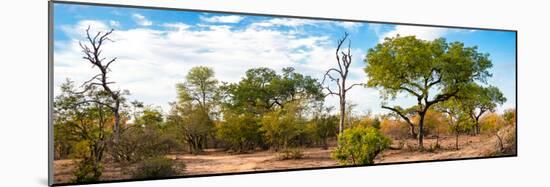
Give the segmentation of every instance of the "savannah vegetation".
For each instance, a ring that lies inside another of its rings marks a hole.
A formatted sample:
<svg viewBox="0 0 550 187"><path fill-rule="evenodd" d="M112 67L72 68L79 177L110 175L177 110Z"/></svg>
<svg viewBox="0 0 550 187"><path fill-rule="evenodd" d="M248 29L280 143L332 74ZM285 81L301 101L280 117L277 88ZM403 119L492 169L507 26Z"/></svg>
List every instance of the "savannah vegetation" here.
<svg viewBox="0 0 550 187"><path fill-rule="evenodd" d="M80 85L68 78L61 86L60 91L54 99L54 136L55 160L71 160L70 180L64 182L92 182L105 179L104 171L117 167L126 178L152 178L185 175L192 172L185 160L178 159L178 155L187 155L192 158L211 155L210 150L214 150L223 155L249 155L268 153L276 157L277 162L314 159L309 150L318 149L335 165L371 165L379 162L386 152L397 151L419 154L460 150L459 137L495 139L494 150L485 156L515 154L516 109L508 109L502 114L495 113L495 109L507 100L498 88L487 84L492 64L488 54L479 52L476 47L468 47L460 42L448 42L442 38L431 41L421 40L413 36L387 38L383 42L368 50L364 60L364 72L369 78L367 82L351 84L346 81L352 64L351 39L346 32L337 42L334 67L328 69L321 80L302 74L292 67L276 70L266 67L247 70L238 82L230 83L218 80L212 68L207 66L192 67L173 90L158 90L177 92L177 98L173 98L170 111L163 111L160 107L126 99L132 90L115 90L116 80L110 79L109 72L121 70L110 69L110 65L117 62L117 57L105 57L102 53L102 47L112 41L109 37L113 31L92 33L88 27L84 36L88 39L80 42L84 63L90 63L97 74ZM382 115L353 115L353 104L347 101L347 93L360 86L378 89L384 100L381 107L390 113ZM412 106L390 106L390 101L403 94L415 99L416 104ZM339 102L338 106L326 106L325 97L336 96ZM450 146L442 144L450 139L454 140ZM431 140L429 145L424 145L427 138Z"/></svg>

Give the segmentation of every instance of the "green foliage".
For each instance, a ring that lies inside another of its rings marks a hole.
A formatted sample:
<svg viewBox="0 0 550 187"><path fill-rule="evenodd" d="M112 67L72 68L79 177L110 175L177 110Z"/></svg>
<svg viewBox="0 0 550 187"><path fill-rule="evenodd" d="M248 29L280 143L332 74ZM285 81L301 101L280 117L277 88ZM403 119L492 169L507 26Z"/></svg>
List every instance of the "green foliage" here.
<svg viewBox="0 0 550 187"><path fill-rule="evenodd" d="M303 152L299 149L295 148L290 148L292 149L285 149L279 153L278 157L282 160L297 159L302 159L304 156Z"/></svg>
<svg viewBox="0 0 550 187"><path fill-rule="evenodd" d="M314 79L309 76L305 76L295 72L293 68L283 68L283 75L278 75L273 69L266 68L247 69L246 75L240 82L232 84L227 84L221 87L224 92L225 107L235 112L242 113L263 114L278 108L282 108L288 103L299 100L320 100L323 98L320 84Z"/></svg>
<svg viewBox="0 0 550 187"><path fill-rule="evenodd" d="M203 108L209 112L215 99L218 87L218 82L214 76L214 72L212 68L201 66L191 68L186 77L186 82L181 84L176 85L178 96L178 102L194 102L198 104Z"/></svg>
<svg viewBox="0 0 550 187"><path fill-rule="evenodd" d="M124 131L121 135L121 140L117 145L112 145L114 150L113 151L116 155L116 157L127 163L132 163L139 162L145 159L152 157L159 156L167 154L172 150L176 148L180 147L180 145L176 140L170 133L162 131L154 127L146 126L134 126Z"/></svg>
<svg viewBox="0 0 550 187"><path fill-rule="evenodd" d="M187 145L190 152L194 154L200 153L206 145L206 139L210 133L214 130L214 121L210 119L210 116L200 106L194 105L187 103L181 104L173 104L170 112L167 117L167 125L174 127L179 134L179 138L181 138Z"/></svg>
<svg viewBox="0 0 550 187"><path fill-rule="evenodd" d="M76 177L72 180L76 183L83 183L94 182L99 181L100 177L102 174L102 170L103 168L99 162L92 159L85 159L80 161L77 167L77 168L74 172L74 177Z"/></svg>
<svg viewBox="0 0 550 187"><path fill-rule="evenodd" d="M475 85L479 82L486 83L486 79L491 76L489 69L493 66L488 54L478 52L476 47L466 47L462 42L454 42L448 43L442 38L431 41L422 40L418 39L414 36L408 36L402 37L399 36L391 38L386 38L383 43L377 45L373 48L369 49L365 61L367 64L365 71L369 78L366 86L380 89L381 96L386 100L396 98L397 94L404 93L414 97L419 103L409 109L405 110L398 106L391 107L387 106L382 107L397 113L408 122L409 120L407 116L410 111L414 111L422 119L426 113L433 105L450 99L458 95L462 92L470 92L470 85ZM423 149L423 139L424 127L423 120L418 121L419 131L419 149Z"/></svg>
<svg viewBox="0 0 550 187"><path fill-rule="evenodd" d="M339 146L332 152L332 157L338 160L340 164L347 165L370 165L374 164L374 160L377 155L389 147L391 143L391 139L383 135L376 129L372 127L357 127L353 128L344 130L344 132L338 136L338 142Z"/></svg>
<svg viewBox="0 0 550 187"><path fill-rule="evenodd" d="M177 171L186 166L182 164L177 164L171 159L164 157L160 156L158 157L153 157L143 161L137 165L136 170L132 173L132 177L135 179L160 178L174 176L178 176L182 175Z"/></svg>
<svg viewBox="0 0 550 187"><path fill-rule="evenodd" d="M261 125L257 117L249 114L236 114L228 111L224 113L224 117L225 121L216 126L216 137L221 140L227 144L231 150L238 152L243 152L247 151L252 150L263 143L263 138L260 129Z"/></svg>
<svg viewBox="0 0 550 187"><path fill-rule="evenodd" d="M505 120L507 124L514 125L516 124L516 112L515 108L511 108L513 109L509 109L505 110L503 116L502 116L504 120Z"/></svg>
<svg viewBox="0 0 550 187"><path fill-rule="evenodd" d="M136 163L148 158L167 154L172 150L180 147L179 143L176 139L174 132L168 130L163 118L162 111L158 108L139 105L138 102L132 102L135 106L133 111L134 115L134 121L121 131L120 142L111 145L111 153L113 158L120 162L129 163ZM143 111L138 109L143 108Z"/></svg>
<svg viewBox="0 0 550 187"><path fill-rule="evenodd" d="M308 134L312 136L311 137L317 144L322 146L324 149L328 149L328 138L335 137L338 132L338 116L332 115L330 114L334 107L325 107L321 104L319 104L314 112L313 117L308 124L307 129Z"/></svg>
<svg viewBox="0 0 550 187"><path fill-rule="evenodd" d="M304 130L305 124L306 122L301 115L302 109L301 103L298 102L296 103L287 104L285 108L276 110L268 113L264 115L261 121L262 126L260 131L264 132L264 136L268 144L273 147L277 150L280 148L285 149L290 146L293 146L293 140L299 136Z"/></svg>
<svg viewBox="0 0 550 187"><path fill-rule="evenodd" d="M104 91L98 90L94 87L89 87L86 92L76 92L73 81L68 80L61 85L61 92L54 100L54 130L56 129L54 136L54 142L69 140L64 146L70 146L68 155L72 158L81 160L74 174L76 182L90 182L98 180L102 173L101 163L110 137L112 133L112 129L114 118L111 109L100 103L106 103L111 102L111 99Z"/></svg>
<svg viewBox="0 0 550 187"><path fill-rule="evenodd" d="M211 68L200 66L196 67L193 67L186 76L186 83L181 83L176 85L178 98L178 102L172 103L172 108L167 117L167 125L172 127L180 133L180 138L188 145L188 149L191 153L196 154L202 151L202 149L206 147L208 137L212 135L214 131L214 121L213 119L215 106L218 102L218 82L214 77L214 72Z"/></svg>

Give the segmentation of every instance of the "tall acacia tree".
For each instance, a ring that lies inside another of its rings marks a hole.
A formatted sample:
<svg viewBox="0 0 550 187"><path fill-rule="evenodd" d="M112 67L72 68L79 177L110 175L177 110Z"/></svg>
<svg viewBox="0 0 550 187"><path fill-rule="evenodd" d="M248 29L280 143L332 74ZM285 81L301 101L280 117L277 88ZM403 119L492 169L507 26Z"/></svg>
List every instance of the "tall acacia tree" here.
<svg viewBox="0 0 550 187"><path fill-rule="evenodd" d="M339 135L343 132L345 122L346 114L346 93L350 90L355 86L365 85L364 84L358 83L347 86L347 80L349 73L349 69L351 65L352 61L351 46L351 40L347 37L350 35L346 32L342 38L337 42L337 47L335 52L336 60L338 66L335 68L331 68L327 70L323 77L322 84L325 84L325 81L327 78L332 82L336 83L337 89L338 90L334 91L329 84L323 88L328 91L327 95L336 95L339 99L339 109L340 113L339 122ZM347 50L343 51L340 49L346 40L348 40L348 46Z"/></svg>
<svg viewBox="0 0 550 187"><path fill-rule="evenodd" d="M407 112L411 112L419 115L418 125L418 142L419 150L423 151L424 119L427 112L434 104L451 99L460 92L468 92L466 88L468 84L486 83L486 79L492 76L487 70L493 66L488 54L478 52L476 47L467 47L461 42L448 43L442 38L431 41L418 39L414 36L403 37L397 36L392 38L386 38L384 42L368 50L365 61L367 65L365 71L369 78L366 86L380 89L382 97L385 101L396 98L397 94L404 93L416 98L417 104L404 110L401 106L389 106L384 102L382 108L390 110L402 117L405 121L410 122Z"/></svg>
<svg viewBox="0 0 550 187"><path fill-rule="evenodd" d="M100 104L110 109L114 115L114 139L115 145L118 141L120 136L120 109L123 102L122 92L119 90L115 90L110 87L110 85L116 83L110 80L108 75L111 70L109 67L112 63L116 61L116 57L109 60L102 56L102 48L106 41L111 41L110 36L114 30L112 29L107 32L97 32L93 37L90 33L90 25L86 30L86 39L88 44L84 44L80 41L79 44L84 54L83 58L93 65L93 68L97 67L100 72L82 84L83 89L82 93L86 92L94 86L100 86L111 99L111 102L102 102L95 100L89 100L82 102L84 103L93 102L97 104Z"/></svg>

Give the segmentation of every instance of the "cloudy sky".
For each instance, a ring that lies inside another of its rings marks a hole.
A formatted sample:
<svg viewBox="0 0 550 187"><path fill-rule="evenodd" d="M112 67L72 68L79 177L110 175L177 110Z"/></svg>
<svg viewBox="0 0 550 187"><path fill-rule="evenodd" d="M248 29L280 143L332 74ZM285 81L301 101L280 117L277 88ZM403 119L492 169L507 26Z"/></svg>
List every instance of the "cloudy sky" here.
<svg viewBox="0 0 550 187"><path fill-rule="evenodd" d="M99 72L81 57L83 56L77 41L85 40L85 30L89 25L93 32L115 29L111 37L113 41L104 45L103 55L108 58L118 57L117 61L110 66L112 70L110 78L116 82L115 87L129 90L131 94L129 98L162 107L165 112L169 110L168 102L175 101L176 95L175 84L184 81L185 76L190 68L201 65L213 68L219 81L238 82L249 68L268 67L280 72L282 68L293 66L300 73L321 79L326 70L336 65L334 53L337 40L345 32L349 32L352 42L352 52L353 58L349 82L354 83L366 82L368 80L363 70L365 66L363 59L368 49L380 42L386 37L401 35L414 35L421 39L432 40L443 36L448 41L462 41L468 46L477 46L480 52L489 53L493 64L491 71L494 76L488 80L489 84L499 87L508 100L498 111L515 106L515 33L510 32L458 29L349 22L312 20L275 17L160 10L63 4L55 4L54 12L54 95L58 93L60 84L68 77L79 85ZM376 113L388 113L382 109L378 91L373 89L356 87L349 93L348 100L357 105L356 112L360 114L369 111ZM402 97L389 103L405 106L414 105L414 98ZM337 98L327 98L328 104L336 106Z"/></svg>

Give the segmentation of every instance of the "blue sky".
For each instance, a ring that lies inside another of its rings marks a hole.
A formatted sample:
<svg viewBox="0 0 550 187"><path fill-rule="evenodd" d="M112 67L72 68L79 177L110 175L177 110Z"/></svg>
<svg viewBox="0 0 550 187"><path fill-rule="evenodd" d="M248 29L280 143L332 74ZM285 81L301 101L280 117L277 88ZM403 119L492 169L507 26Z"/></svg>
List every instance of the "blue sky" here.
<svg viewBox="0 0 550 187"><path fill-rule="evenodd" d="M320 79L327 69L335 65L334 49L336 41L345 32L349 32L352 43L353 64L350 79L351 83L365 82L368 78L363 71L365 65L363 61L366 51L387 37L402 35L414 35L422 39L430 40L443 37L450 41L462 41L467 46L477 46L480 52L489 53L493 64L493 77L488 80L489 84L499 87L508 100L504 105L499 107L499 111L515 106L515 46L515 33L511 32L410 26L387 24L377 24L299 19L279 17L253 16L244 15L144 9L65 4L54 4L54 81L57 92L59 84L67 78L74 80L78 85L96 74L97 69L93 69L82 59L78 41L83 39L84 29L91 25L92 31L103 31L113 28L112 42L105 45L105 57L118 57L118 61L111 66L112 72L111 78L117 82L116 86L130 91L130 100L136 99L168 110L168 103L175 100L175 83L182 82L190 67L201 65L212 67L220 81L237 82L248 68L269 67L279 71L284 67L293 66L301 73ZM381 101L377 90L370 88L358 88L351 91L348 97L352 103L357 104L356 113L360 114L370 111L377 113L388 113L380 107ZM407 106L414 104L414 98L402 97L390 103ZM336 106L337 98L327 98L327 103Z"/></svg>

